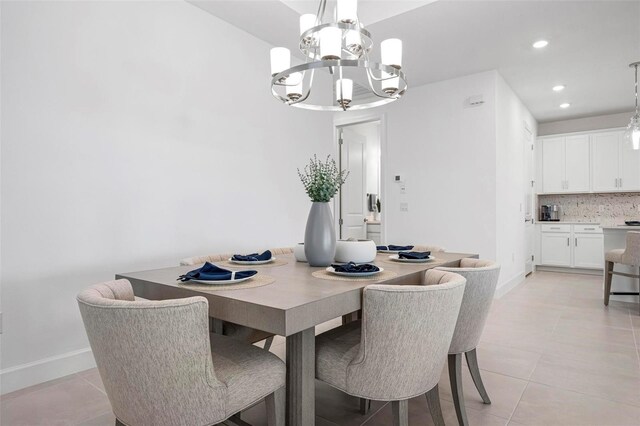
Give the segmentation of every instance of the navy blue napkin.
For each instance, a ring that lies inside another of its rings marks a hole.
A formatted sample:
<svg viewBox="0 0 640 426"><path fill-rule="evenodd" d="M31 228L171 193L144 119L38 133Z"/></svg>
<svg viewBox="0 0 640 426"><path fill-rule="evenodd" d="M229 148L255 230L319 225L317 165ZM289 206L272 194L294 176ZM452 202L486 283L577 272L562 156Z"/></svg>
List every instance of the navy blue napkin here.
<svg viewBox="0 0 640 426"><path fill-rule="evenodd" d="M413 249L414 245L403 246L393 245L389 245L387 246L377 246L377 250L382 251L407 251Z"/></svg>
<svg viewBox="0 0 640 426"><path fill-rule="evenodd" d="M355 273L376 272L380 269L375 265L371 264L355 264L354 262L350 262L345 264L333 264L331 265L336 272L347 273Z"/></svg>
<svg viewBox="0 0 640 426"><path fill-rule="evenodd" d="M402 252L398 253L398 257L401 259L414 259L412 260L428 259L431 253L430 251L423 252L411 251L404 251L406 252Z"/></svg>
<svg viewBox="0 0 640 426"><path fill-rule="evenodd" d="M185 282L191 280L222 281L232 280L232 271L226 270L219 267L208 262L206 262L202 267L188 272L186 274L179 277L179 281ZM252 270L245 271L239 271L235 272L235 279L247 278L256 275L258 271Z"/></svg>
<svg viewBox="0 0 640 426"><path fill-rule="evenodd" d="M231 260L238 261L264 261L272 259L272 254L270 250L267 250L261 254L255 253L244 255L234 254Z"/></svg>

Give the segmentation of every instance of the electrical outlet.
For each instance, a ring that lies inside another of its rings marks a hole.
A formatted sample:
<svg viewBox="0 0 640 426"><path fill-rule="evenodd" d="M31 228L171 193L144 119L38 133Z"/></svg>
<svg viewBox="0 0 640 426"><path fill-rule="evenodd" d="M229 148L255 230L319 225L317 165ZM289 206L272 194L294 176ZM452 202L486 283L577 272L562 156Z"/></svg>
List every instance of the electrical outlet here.
<svg viewBox="0 0 640 426"><path fill-rule="evenodd" d="M408 212L408 203L404 202L403 202L401 203L400 204L400 211L403 212Z"/></svg>

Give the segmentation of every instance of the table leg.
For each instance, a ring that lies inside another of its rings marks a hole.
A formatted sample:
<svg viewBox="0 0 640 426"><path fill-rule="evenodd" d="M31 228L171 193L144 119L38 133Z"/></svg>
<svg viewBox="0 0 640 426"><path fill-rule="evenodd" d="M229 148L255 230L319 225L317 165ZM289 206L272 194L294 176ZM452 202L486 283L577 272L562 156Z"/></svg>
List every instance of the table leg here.
<svg viewBox="0 0 640 426"><path fill-rule="evenodd" d="M307 426L315 424L315 331L312 327L295 334L286 337L286 418L288 426Z"/></svg>

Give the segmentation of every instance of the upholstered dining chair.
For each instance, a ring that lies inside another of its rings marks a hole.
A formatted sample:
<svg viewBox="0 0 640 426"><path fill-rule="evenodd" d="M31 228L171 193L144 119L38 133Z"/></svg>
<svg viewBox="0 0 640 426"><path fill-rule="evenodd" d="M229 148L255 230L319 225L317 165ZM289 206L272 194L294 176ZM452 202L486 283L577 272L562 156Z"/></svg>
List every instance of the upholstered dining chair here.
<svg viewBox="0 0 640 426"><path fill-rule="evenodd" d="M221 321L212 318L211 321L212 322L211 329L217 333L239 340L250 343L256 343L260 341L265 340L263 348L269 351L274 339L274 335L270 333L233 323ZM200 265L210 261L212 263L229 260L234 254L213 254L180 259L180 266L191 266ZM292 253L293 249L277 248L271 250L273 255Z"/></svg>
<svg viewBox="0 0 640 426"><path fill-rule="evenodd" d="M616 249L610 250L605 253L605 265L604 288L604 305L608 306L609 302L613 275L618 275L640 280L640 274L632 274L614 271L614 267L616 263L634 267L636 272L640 266L640 232L632 231L626 233L626 247L623 249Z"/></svg>
<svg viewBox="0 0 640 426"><path fill-rule="evenodd" d="M132 288L128 280L116 280L92 286L79 294L77 300L97 366L117 421L115 425L145 426L212 425L227 420L265 397L269 426L284 426L284 405L285 365L279 358L265 350L221 335L210 334L208 328L208 301L202 297L157 301L135 301Z"/></svg>
<svg viewBox="0 0 640 426"><path fill-rule="evenodd" d="M464 397L462 385L462 355L464 354L474 383L484 403L492 404L482 381L477 359L476 348L479 342L492 302L500 271L500 265L492 261L467 258L469 259L462 259L458 268L450 267L439 267L435 269L439 271L458 274L466 278L466 284L458 318L449 350L448 361L448 368L451 387L457 417L460 425L468 425L464 401Z"/></svg>
<svg viewBox="0 0 640 426"><path fill-rule="evenodd" d="M427 275L429 281L437 281L440 285L369 285L363 291L363 320L354 321L328 331L316 337L316 378L350 395L369 400L392 401L393 425L407 426L408 422L408 399L425 394L434 422L438 425L444 424L438 396L438 383L451 341L464 291L465 280L461 275L428 270Z"/></svg>
<svg viewBox="0 0 640 426"><path fill-rule="evenodd" d="M423 245L419 244L419 245L414 246L413 251L420 251L422 252L429 251L433 253L436 252L442 252L446 251L445 248L439 246L431 245Z"/></svg>

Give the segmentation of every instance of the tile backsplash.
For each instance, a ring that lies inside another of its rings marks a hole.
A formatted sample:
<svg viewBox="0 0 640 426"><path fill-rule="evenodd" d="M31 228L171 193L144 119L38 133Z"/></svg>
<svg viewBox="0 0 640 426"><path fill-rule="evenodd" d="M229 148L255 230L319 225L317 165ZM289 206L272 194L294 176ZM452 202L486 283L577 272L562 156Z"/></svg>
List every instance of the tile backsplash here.
<svg viewBox="0 0 640 426"><path fill-rule="evenodd" d="M565 221L588 222L599 222L604 225L614 225L623 224L625 220L640 220L640 193L610 193L606 194L572 194L542 195L538 197L538 217L539 215L539 206L547 204L556 204L560 206L560 220Z"/></svg>

